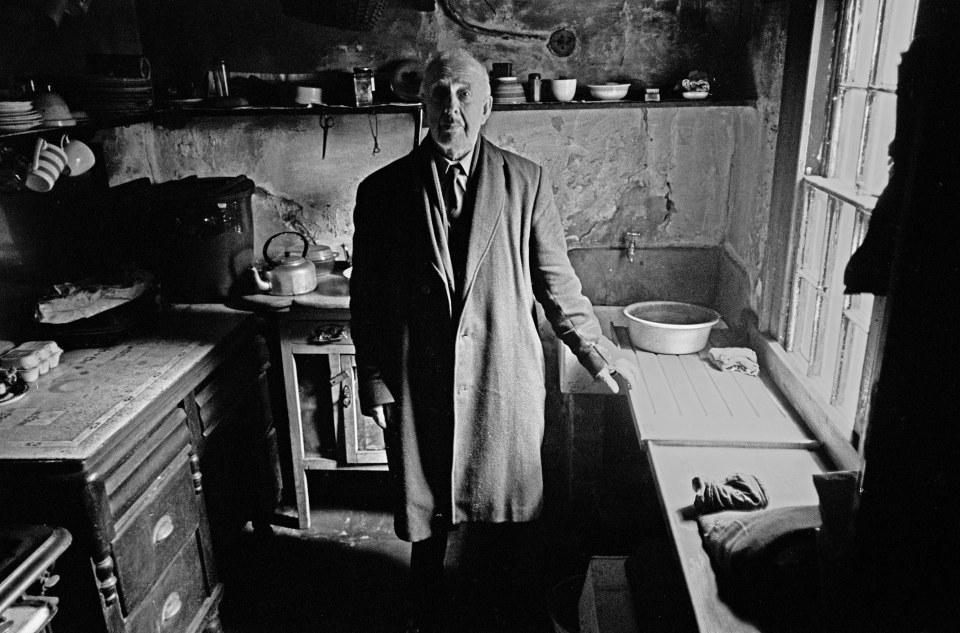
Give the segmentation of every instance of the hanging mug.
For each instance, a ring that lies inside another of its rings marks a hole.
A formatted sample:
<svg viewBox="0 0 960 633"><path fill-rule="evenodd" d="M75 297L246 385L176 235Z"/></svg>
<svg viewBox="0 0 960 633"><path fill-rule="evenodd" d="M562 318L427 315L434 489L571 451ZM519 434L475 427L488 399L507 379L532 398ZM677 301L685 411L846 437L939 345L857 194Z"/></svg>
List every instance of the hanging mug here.
<svg viewBox="0 0 960 633"><path fill-rule="evenodd" d="M91 169L95 163L95 156L91 148L86 144L78 140L72 140L65 134L61 140L61 145L66 157L66 168L63 174L73 177L81 175Z"/></svg>
<svg viewBox="0 0 960 633"><path fill-rule="evenodd" d="M47 192L51 190L67 164L67 157L65 151L57 145L49 143L41 138L37 138L31 169L26 179L26 186L36 192Z"/></svg>

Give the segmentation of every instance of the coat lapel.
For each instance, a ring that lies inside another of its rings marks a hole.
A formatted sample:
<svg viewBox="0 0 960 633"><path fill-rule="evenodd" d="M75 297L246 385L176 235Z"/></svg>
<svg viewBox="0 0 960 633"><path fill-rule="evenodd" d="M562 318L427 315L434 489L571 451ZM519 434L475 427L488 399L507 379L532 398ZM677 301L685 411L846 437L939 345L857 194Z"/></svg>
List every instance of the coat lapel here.
<svg viewBox="0 0 960 633"><path fill-rule="evenodd" d="M465 267L464 284L459 295L459 305L463 305L469 295L479 267L488 249L497 226L502 216L506 190L503 158L498 149L481 136L481 146L478 158L478 163L474 176L476 180L476 193L473 204L472 220Z"/></svg>
<svg viewBox="0 0 960 633"><path fill-rule="evenodd" d="M432 266L440 278L446 290L448 309L453 313L454 276L447 238L447 232L440 195L440 190L434 161L430 153L429 143L422 143L412 154L417 177L412 193L415 199L411 203L410 208L415 209L415 220L419 226L418 233L426 237L429 247Z"/></svg>

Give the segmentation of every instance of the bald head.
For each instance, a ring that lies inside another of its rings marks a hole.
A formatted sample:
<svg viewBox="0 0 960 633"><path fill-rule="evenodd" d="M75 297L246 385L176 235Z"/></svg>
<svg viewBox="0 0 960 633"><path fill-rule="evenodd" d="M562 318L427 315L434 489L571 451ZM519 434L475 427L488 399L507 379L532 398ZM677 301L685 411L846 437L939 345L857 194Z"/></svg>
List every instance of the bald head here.
<svg viewBox="0 0 960 633"><path fill-rule="evenodd" d="M431 136L443 154L452 160L458 160L472 150L482 126L489 116L492 106L489 81L486 70L477 60L463 49L439 53L433 57L426 67L421 88L421 97L424 104Z"/></svg>
<svg viewBox="0 0 960 633"><path fill-rule="evenodd" d="M454 50L437 53L430 59L424 72L424 77L421 87L421 96L425 103L429 95L430 88L439 80L446 78L469 78L475 92L479 89L483 90L485 95L489 95L490 87L488 75L484 66L465 50L461 49Z"/></svg>

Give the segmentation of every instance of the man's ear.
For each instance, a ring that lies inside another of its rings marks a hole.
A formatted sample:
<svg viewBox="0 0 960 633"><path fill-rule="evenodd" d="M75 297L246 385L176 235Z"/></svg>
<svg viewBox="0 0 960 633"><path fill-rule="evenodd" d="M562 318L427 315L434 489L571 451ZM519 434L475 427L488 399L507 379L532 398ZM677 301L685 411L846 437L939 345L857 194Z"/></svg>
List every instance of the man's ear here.
<svg viewBox="0 0 960 633"><path fill-rule="evenodd" d="M492 111L493 100L492 99L492 95L488 95L484 102L483 107L482 113L483 119L481 125L485 123L489 117Z"/></svg>

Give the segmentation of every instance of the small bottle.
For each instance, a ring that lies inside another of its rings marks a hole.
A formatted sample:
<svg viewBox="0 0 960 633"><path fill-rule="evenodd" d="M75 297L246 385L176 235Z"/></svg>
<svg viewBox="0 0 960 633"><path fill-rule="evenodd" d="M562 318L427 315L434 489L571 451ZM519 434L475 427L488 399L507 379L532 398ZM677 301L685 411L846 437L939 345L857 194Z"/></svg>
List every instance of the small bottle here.
<svg viewBox="0 0 960 633"><path fill-rule="evenodd" d="M528 76L528 93L530 102L537 103L541 101L541 75L538 73L530 73Z"/></svg>
<svg viewBox="0 0 960 633"><path fill-rule="evenodd" d="M355 102L357 106L373 105L373 95L375 88L375 82L372 68L366 67L354 67L353 78L355 94Z"/></svg>
<svg viewBox="0 0 960 633"><path fill-rule="evenodd" d="M216 96L223 97L229 96L229 89L227 71L225 61L221 59L217 59L214 64L213 73L214 87L216 92Z"/></svg>

